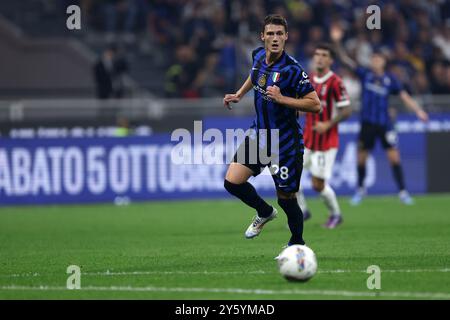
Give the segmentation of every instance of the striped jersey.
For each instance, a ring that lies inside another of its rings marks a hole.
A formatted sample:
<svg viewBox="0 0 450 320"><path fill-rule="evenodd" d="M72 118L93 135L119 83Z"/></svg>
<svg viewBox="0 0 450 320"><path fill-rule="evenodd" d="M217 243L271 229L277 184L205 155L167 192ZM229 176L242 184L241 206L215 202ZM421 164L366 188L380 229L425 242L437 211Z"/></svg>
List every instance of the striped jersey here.
<svg viewBox="0 0 450 320"><path fill-rule="evenodd" d="M400 82L392 74L386 73L380 76L377 75L372 71L366 68L358 67L356 72L362 83L362 87L361 110L360 115L361 121L390 128L391 126L391 120L389 116L388 110L389 94L398 94L403 88Z"/></svg>
<svg viewBox="0 0 450 320"><path fill-rule="evenodd" d="M336 108L349 106L350 102L349 97L341 78L330 70L328 73L321 77L312 73L312 84L317 93L322 105L323 111L318 114L307 113L306 116L304 140L305 140L305 147L311 150L324 151L333 148L337 148L339 144L338 128L336 124L326 132L322 134L317 133L313 129L317 122L324 122L332 120L338 112Z"/></svg>
<svg viewBox="0 0 450 320"><path fill-rule="evenodd" d="M253 126L256 130L265 129L278 129L280 150L280 154L287 149L291 149L299 144L303 147L303 132L295 109L284 106L275 102L268 97L266 91L267 87L275 85L279 87L282 95L297 98L303 97L314 90L307 74L296 60L284 52L272 65L266 65L266 55L264 47L259 47L252 52L253 63L250 75L254 91L254 101L256 116Z"/></svg>

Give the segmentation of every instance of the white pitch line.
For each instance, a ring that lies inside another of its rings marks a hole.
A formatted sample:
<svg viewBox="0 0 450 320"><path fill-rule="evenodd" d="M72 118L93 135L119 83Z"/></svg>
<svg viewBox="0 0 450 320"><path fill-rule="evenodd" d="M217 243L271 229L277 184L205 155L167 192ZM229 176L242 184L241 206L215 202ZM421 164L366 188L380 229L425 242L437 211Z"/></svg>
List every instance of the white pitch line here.
<svg viewBox="0 0 450 320"><path fill-rule="evenodd" d="M21 277L38 277L42 275L38 273L25 273L23 274L12 274L0 275L0 277L12 278Z"/></svg>
<svg viewBox="0 0 450 320"><path fill-rule="evenodd" d="M381 273L385 272L386 273L425 273L430 272L443 273L450 272L450 268L444 268L440 269L389 269L385 270L381 269ZM316 272L321 273L367 273L367 271L365 270L350 270L339 269L335 270L319 270Z"/></svg>
<svg viewBox="0 0 450 320"><path fill-rule="evenodd" d="M362 297L392 297L415 298L450 299L450 293L432 292L373 292L351 291L329 290L279 290L257 289L229 288L194 288L172 287L138 287L122 286L100 287L91 286L85 287L78 290L69 290L72 291L89 291L108 292L112 291L131 292L173 292L218 293L243 294L266 295L308 295L331 296ZM0 286L0 290L23 291L70 291L64 287L41 286L37 287L25 286L18 286L12 285L10 286Z"/></svg>
<svg viewBox="0 0 450 320"><path fill-rule="evenodd" d="M234 274L238 275L249 274L269 274L275 272L268 272L261 270L257 270L255 271L147 271L115 272L111 271L101 272L92 272L82 273L82 275L97 276L117 276L126 275L124 276L131 275L229 275Z"/></svg>
<svg viewBox="0 0 450 320"><path fill-rule="evenodd" d="M236 275L259 274L276 274L276 271L266 271L262 270L248 271L110 271L108 270L103 272L88 272L82 273L82 275L89 276L112 276L157 275ZM381 273L445 273L450 272L450 268L443 268L441 269L393 269L381 270ZM328 274L351 273L366 273L366 270L335 269L337 270L318 270L317 274ZM55 274L23 273L25 274L12 274L0 275L0 277L10 278L50 276Z"/></svg>
<svg viewBox="0 0 450 320"><path fill-rule="evenodd" d="M122 272L114 272L110 271L102 272L93 272L83 273L83 275L97 276L110 276L133 275L169 275L173 274L188 275L210 275L249 274L276 274L276 271L270 272L265 271L261 270L255 271L144 271ZM387 270L381 270L381 272L394 273L419 273L434 272L441 273L450 272L450 268L445 268L443 269L409 269ZM320 270L316 272L325 274L330 273L367 273L367 270L350 270L339 269L335 270Z"/></svg>

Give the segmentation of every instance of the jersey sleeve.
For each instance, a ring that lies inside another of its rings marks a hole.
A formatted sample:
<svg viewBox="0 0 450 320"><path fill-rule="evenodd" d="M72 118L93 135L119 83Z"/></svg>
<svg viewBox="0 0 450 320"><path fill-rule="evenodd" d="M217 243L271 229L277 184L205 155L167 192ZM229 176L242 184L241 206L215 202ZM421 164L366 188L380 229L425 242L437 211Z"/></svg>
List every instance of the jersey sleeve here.
<svg viewBox="0 0 450 320"><path fill-rule="evenodd" d="M368 71L368 69L364 67L360 66L358 66L355 71L356 75L361 79L363 79L367 73Z"/></svg>
<svg viewBox="0 0 450 320"><path fill-rule="evenodd" d="M399 94L404 88L402 84L398 79L398 78L392 75L390 77L391 80L390 91L391 94Z"/></svg>
<svg viewBox="0 0 450 320"><path fill-rule="evenodd" d="M259 57L260 55L264 50L264 48L263 47L259 47L255 49L252 52L252 63L256 62L255 61L255 58Z"/></svg>
<svg viewBox="0 0 450 320"><path fill-rule="evenodd" d="M315 90L314 89L310 81L308 74L300 67L296 67L296 75L294 76L292 85L295 89L295 93L297 97L302 97L311 92Z"/></svg>
<svg viewBox="0 0 450 320"><path fill-rule="evenodd" d="M341 78L338 77L334 83L332 90L333 90L333 95L336 102L336 107L340 108L342 107L346 107L350 105L350 99L347 91L343 82Z"/></svg>
<svg viewBox="0 0 450 320"><path fill-rule="evenodd" d="M262 47L258 47L252 51L252 67L255 67L256 63L255 62L259 59L264 51L264 48ZM250 78L252 76L253 68L252 69L249 73Z"/></svg>

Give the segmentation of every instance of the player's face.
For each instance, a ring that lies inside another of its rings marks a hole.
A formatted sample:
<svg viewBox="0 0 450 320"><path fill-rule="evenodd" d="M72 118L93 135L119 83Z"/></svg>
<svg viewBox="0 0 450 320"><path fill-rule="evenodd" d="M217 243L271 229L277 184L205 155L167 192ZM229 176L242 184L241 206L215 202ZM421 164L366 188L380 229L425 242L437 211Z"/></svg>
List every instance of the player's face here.
<svg viewBox="0 0 450 320"><path fill-rule="evenodd" d="M263 33L261 33L261 38L264 42L264 46L266 50L272 53L279 53L283 51L285 43L288 38L288 34L285 29L283 25L277 25L270 24L266 25Z"/></svg>
<svg viewBox="0 0 450 320"><path fill-rule="evenodd" d="M321 71L326 70L330 68L333 62L333 60L328 50L320 49L316 49L313 58L314 67L317 71Z"/></svg>
<svg viewBox="0 0 450 320"><path fill-rule="evenodd" d="M386 62L384 57L378 54L373 54L371 60L371 64L374 71L378 71L380 72L384 71L385 66Z"/></svg>

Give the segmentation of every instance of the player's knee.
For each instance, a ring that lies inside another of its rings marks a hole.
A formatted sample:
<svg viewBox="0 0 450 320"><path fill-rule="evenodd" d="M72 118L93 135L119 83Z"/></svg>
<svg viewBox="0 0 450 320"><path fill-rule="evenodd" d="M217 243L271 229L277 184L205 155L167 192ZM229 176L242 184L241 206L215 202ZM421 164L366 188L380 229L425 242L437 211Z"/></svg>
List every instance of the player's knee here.
<svg viewBox="0 0 450 320"><path fill-rule="evenodd" d="M392 159L388 159L390 164L393 166L398 165L402 164L401 163L400 159L398 158L394 158Z"/></svg>
<svg viewBox="0 0 450 320"><path fill-rule="evenodd" d="M253 174L252 170L240 164L236 163L232 162L234 163L231 163L227 171L224 179L234 184L242 184L248 181L249 177Z"/></svg>
<svg viewBox="0 0 450 320"><path fill-rule="evenodd" d="M400 163L400 155L397 149L393 148L387 150L387 155L389 162L393 165L401 164Z"/></svg>
<svg viewBox="0 0 450 320"><path fill-rule="evenodd" d="M366 149L358 149L357 158L358 165L364 165L366 162L368 157L369 151Z"/></svg>
<svg viewBox="0 0 450 320"><path fill-rule="evenodd" d="M317 192L319 192L319 193L323 191L325 185L323 180L315 179L312 180L313 189Z"/></svg>
<svg viewBox="0 0 450 320"><path fill-rule="evenodd" d="M319 193L322 192L324 187L323 184L313 184L313 189L317 192Z"/></svg>

